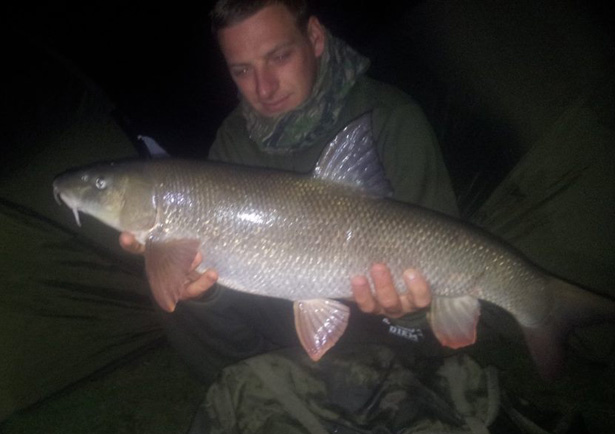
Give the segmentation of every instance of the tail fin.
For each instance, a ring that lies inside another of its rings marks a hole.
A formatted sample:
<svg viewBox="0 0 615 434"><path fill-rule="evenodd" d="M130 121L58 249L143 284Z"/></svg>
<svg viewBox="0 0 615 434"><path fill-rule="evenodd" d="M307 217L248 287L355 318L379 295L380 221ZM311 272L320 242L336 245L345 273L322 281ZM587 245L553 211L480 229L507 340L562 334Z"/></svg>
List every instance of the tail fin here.
<svg viewBox="0 0 615 434"><path fill-rule="evenodd" d="M546 322L535 327L522 327L531 354L536 363L539 373L546 379L554 379L560 376L563 370L565 359L565 349L566 339L570 331L575 327L608 322L615 322L615 302L605 297L600 296L558 279L554 278L548 283L548 288L554 296L554 304L552 312Z"/></svg>

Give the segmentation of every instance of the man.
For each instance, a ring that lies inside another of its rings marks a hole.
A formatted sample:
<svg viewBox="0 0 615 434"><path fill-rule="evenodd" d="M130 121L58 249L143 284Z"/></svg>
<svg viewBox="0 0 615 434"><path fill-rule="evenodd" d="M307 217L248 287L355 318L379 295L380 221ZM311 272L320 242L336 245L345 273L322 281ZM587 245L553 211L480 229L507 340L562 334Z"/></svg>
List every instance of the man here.
<svg viewBox="0 0 615 434"><path fill-rule="evenodd" d="M456 211L454 196L434 135L420 108L402 92L363 76L370 63L341 41L330 35L317 18L308 14L305 2L298 0L220 0L212 12L212 27L233 79L241 95L240 105L222 124L210 152L211 160L305 172L312 170L324 148L343 128L362 115L369 114L374 146L383 165L396 199L421 205L454 215ZM218 277L214 269L199 276L191 275L175 312L167 316L167 328L171 339L189 362L204 378L211 379L218 369L238 360L276 349L296 345L291 306L287 301L241 294L230 291L210 291ZM417 270L407 270L404 274L407 292L397 295L390 272L385 264L375 264L370 271L373 289L365 276L349 276L349 286L361 312L397 318L426 306L431 302L428 286ZM379 340L389 327L374 316L354 313L343 341ZM125 249L135 252L144 250L129 234L122 234L119 241ZM192 265L196 268L202 258L197 257ZM373 333L365 331L371 328L380 329Z"/></svg>

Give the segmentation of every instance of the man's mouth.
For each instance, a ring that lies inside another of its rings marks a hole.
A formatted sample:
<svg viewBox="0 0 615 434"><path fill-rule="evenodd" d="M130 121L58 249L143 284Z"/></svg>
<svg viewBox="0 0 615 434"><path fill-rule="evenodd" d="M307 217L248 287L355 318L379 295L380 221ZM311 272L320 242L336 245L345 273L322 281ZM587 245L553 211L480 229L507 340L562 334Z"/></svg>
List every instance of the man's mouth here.
<svg viewBox="0 0 615 434"><path fill-rule="evenodd" d="M261 102L262 107L270 114L274 114L283 110L290 96L286 96L273 102Z"/></svg>

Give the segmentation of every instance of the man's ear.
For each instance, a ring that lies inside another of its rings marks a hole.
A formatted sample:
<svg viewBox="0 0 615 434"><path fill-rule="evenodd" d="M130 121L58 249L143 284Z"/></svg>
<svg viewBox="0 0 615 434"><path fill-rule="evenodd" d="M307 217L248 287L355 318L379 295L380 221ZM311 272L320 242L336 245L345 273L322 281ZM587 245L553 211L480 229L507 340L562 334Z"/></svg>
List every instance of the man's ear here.
<svg viewBox="0 0 615 434"><path fill-rule="evenodd" d="M307 34L310 41L314 50L315 55L318 59L324 51L326 37L326 33L324 27L320 22L317 17L311 16L308 21L307 28Z"/></svg>

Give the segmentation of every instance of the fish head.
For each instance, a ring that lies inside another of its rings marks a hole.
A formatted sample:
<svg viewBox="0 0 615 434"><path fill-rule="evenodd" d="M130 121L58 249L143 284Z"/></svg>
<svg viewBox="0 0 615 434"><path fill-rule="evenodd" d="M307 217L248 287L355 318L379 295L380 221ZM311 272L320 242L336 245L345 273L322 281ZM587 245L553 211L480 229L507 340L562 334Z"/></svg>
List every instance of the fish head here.
<svg viewBox="0 0 615 434"><path fill-rule="evenodd" d="M154 226L156 217L155 196L154 182L147 176L143 165L123 163L124 164L105 163L69 171L58 176L53 183L53 192L56 199L59 203L63 202L73 211L77 224L81 226L79 212L90 215L107 225L118 230L135 232L149 230Z"/></svg>

